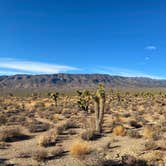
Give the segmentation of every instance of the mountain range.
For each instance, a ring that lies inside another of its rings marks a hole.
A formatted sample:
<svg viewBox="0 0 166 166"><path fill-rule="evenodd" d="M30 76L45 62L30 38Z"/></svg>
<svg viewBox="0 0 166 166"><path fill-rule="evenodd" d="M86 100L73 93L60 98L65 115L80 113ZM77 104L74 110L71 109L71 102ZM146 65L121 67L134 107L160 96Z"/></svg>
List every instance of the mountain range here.
<svg viewBox="0 0 166 166"><path fill-rule="evenodd" d="M133 77L113 76L105 74L51 74L49 75L24 75L4 76L0 76L0 89L9 89L13 90L20 89L52 89L52 88L64 90L69 90L86 88L90 89L91 88L96 88L99 82L104 84L106 88L166 88L166 80L160 80L142 77Z"/></svg>

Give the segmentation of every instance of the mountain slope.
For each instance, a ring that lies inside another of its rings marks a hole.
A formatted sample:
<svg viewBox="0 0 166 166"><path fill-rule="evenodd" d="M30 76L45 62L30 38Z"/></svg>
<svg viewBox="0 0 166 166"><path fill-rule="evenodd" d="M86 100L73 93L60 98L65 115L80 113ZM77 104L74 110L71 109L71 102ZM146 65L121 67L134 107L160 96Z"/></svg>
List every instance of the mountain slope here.
<svg viewBox="0 0 166 166"><path fill-rule="evenodd" d="M166 87L166 80L157 80L149 78L139 77L131 77L113 76L102 74L54 74L50 75L25 75L5 76L0 76L0 89L25 89L38 88L42 89L47 88L45 89L54 88L68 89L89 88L95 88L99 82L104 83L107 88L114 87L127 87L131 88L138 87Z"/></svg>

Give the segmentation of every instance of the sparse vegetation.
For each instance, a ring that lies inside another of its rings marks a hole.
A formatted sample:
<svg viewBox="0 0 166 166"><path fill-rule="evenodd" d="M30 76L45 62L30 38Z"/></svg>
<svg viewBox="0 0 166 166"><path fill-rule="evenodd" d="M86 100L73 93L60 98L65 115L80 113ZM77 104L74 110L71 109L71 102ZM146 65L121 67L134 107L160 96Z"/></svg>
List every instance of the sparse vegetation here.
<svg viewBox="0 0 166 166"><path fill-rule="evenodd" d="M114 90L106 91L102 85L100 85L97 90L89 91L86 109L78 109L78 101L80 96L73 94L68 95L64 94L59 97L57 106L55 108L55 101L47 97L42 97L39 92L37 97L28 97L24 98L14 96L0 97L0 110L2 110L0 114L0 155L6 155L8 159L12 155L17 164L21 165L24 161L26 166L31 161L40 163L48 161L48 165L58 164L59 160L66 163L66 160L71 160L75 161L79 164L94 163L110 165L130 162L136 165L146 164L150 165L163 163L162 156L166 155L165 151L166 147L165 138L166 125L165 118L165 107L164 103L166 102L164 92L160 93L138 93L130 91L128 93ZM126 153L131 154L133 155L126 155Z"/></svg>

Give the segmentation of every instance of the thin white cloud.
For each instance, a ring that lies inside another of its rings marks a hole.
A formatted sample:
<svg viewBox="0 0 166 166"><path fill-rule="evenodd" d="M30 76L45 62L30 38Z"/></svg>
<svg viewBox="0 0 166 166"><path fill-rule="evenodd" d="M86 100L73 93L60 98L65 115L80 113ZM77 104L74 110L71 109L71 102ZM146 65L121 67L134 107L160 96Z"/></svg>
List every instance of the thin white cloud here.
<svg viewBox="0 0 166 166"><path fill-rule="evenodd" d="M0 75L10 75L23 74L29 74L27 73L21 73L10 71L5 71L1 70L3 71L0 70Z"/></svg>
<svg viewBox="0 0 166 166"><path fill-rule="evenodd" d="M2 58L0 58L0 69L1 69L0 73L7 73L7 75L9 71L9 73L20 74L28 74L26 73L33 74L51 74L63 72L78 70L77 68L69 66L63 65L52 64L40 62L29 61L25 61L12 59L6 58L8 59Z"/></svg>
<svg viewBox="0 0 166 166"><path fill-rule="evenodd" d="M157 50L157 47L152 45L148 45L150 46L146 46L145 49L146 50L153 51Z"/></svg>
<svg viewBox="0 0 166 166"><path fill-rule="evenodd" d="M101 67L97 69L93 72L105 74L114 75L129 77L146 77L154 79L164 79L164 78L156 76L149 74L148 74L138 71L124 68L112 67Z"/></svg>

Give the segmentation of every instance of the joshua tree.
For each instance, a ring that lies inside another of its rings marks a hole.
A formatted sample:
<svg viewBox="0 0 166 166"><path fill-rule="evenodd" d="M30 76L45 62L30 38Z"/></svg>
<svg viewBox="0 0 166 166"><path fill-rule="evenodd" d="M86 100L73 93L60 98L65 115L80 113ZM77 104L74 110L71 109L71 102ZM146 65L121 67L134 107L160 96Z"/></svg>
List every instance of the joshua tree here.
<svg viewBox="0 0 166 166"><path fill-rule="evenodd" d="M57 105L58 98L59 96L59 92L55 92L57 93L48 93L48 97L49 96L54 100L56 107Z"/></svg>
<svg viewBox="0 0 166 166"><path fill-rule="evenodd" d="M104 86L103 84L99 84L98 88L96 92L93 96L93 98L95 102L95 108L96 124L96 131L100 133L102 132L102 128L104 115L105 109L105 100L106 102L105 91Z"/></svg>
<svg viewBox="0 0 166 166"><path fill-rule="evenodd" d="M90 98L90 92L87 90L80 91L78 90L76 91L79 97L78 101L77 102L79 109L84 110L82 111L87 111L88 113Z"/></svg>

